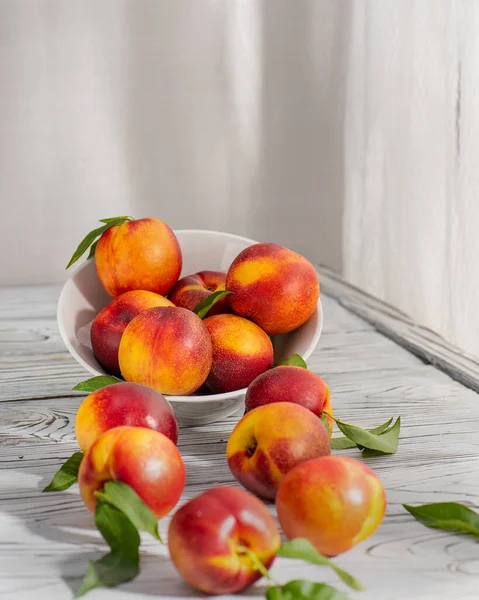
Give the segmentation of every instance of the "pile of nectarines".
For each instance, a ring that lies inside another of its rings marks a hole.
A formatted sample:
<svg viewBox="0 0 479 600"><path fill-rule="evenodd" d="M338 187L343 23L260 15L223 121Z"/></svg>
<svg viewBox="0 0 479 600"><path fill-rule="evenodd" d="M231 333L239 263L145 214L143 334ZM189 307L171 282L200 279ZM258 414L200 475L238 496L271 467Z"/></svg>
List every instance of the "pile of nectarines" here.
<svg viewBox="0 0 479 600"><path fill-rule="evenodd" d="M386 501L383 485L374 473L359 460L331 455L330 440L334 421L329 387L319 375L299 366L273 366L273 347L269 336L285 334L302 325L316 309L320 285L314 268L305 258L276 244L262 243L251 246L236 256L227 273L203 271L178 280L182 266L181 249L172 230L156 218L125 221L105 228L96 246L95 259L99 281L114 299L96 316L91 329L92 348L99 362L110 373L126 380L99 388L84 399L76 415L75 434L83 454L78 472L79 490L87 507L93 511L106 498L102 491L109 481L126 483L158 519L170 513L180 501L187 475L177 446L178 428L173 410L163 394L188 395L204 385L214 394L246 388L245 413L235 426L226 445L226 460L233 476L248 492L232 485L210 488L182 505L170 519L167 543L172 561L183 578L196 589L212 594L240 592L262 576L273 562L281 544L279 528L263 499L275 501L279 523L288 539L306 538L318 552L331 557L345 551L372 534L384 516ZM194 312L200 302L204 308L213 292L230 291L213 305L203 320Z"/></svg>
<svg viewBox="0 0 479 600"><path fill-rule="evenodd" d="M91 328L91 344L95 356L107 373L128 381L148 385L166 395L190 395L204 385L213 394L245 389L256 377L271 367L274 361L273 348L270 336L288 333L304 324L311 316L318 302L319 282L315 268L306 258L284 247L270 243L257 243L243 250L232 262L227 273L206 270L179 278L182 268L182 255L180 245L173 231L162 221L152 218L134 220L125 219L117 224L112 224L101 234L94 252L94 258L99 281L113 300L96 315ZM216 292L226 292L208 310L204 321L193 311Z"/></svg>

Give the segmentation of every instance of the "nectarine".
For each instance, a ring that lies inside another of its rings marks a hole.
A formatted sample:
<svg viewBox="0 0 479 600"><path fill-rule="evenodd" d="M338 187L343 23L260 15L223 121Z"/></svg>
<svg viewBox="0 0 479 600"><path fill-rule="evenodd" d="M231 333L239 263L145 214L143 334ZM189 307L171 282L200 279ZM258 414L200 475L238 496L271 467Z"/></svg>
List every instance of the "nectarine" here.
<svg viewBox="0 0 479 600"><path fill-rule="evenodd" d="M294 366L279 366L265 372L257 377L248 387L245 398L246 412L263 405L278 402L290 402L298 404L308 409L320 418L324 412L333 415L330 399L330 390L325 381L318 375L310 370ZM334 420L330 416L325 416L329 426L329 433L331 437Z"/></svg>
<svg viewBox="0 0 479 600"><path fill-rule="evenodd" d="M257 376L273 365L274 353L271 340L263 330L254 323L246 319L230 314L208 316L203 322L211 336L212 346L212 366L206 382L207 387L214 393L229 392L247 387Z"/></svg>
<svg viewBox="0 0 479 600"><path fill-rule="evenodd" d="M204 300L213 293L225 290L226 273L217 271L204 271L183 277L176 284L169 294L169 298L176 306L194 310L199 303ZM226 296L216 302L208 312L208 316L231 312L228 301L228 297Z"/></svg>
<svg viewBox="0 0 479 600"><path fill-rule="evenodd" d="M108 373L119 377L121 375L118 360L118 349L124 331L129 322L142 311L158 306L175 306L171 301L156 293L143 290L133 290L119 295L100 311L93 321L91 328L91 338L92 348L96 358Z"/></svg>
<svg viewBox="0 0 479 600"><path fill-rule="evenodd" d="M208 490L183 505L174 515L169 526L168 543L171 557L175 566L184 579L193 587L208 594L228 594L241 591L260 578L261 574L255 567L248 551L253 551L266 568L270 566L280 545L280 534L273 518L264 504L258 499L246 491L228 486L220 486Z"/></svg>
<svg viewBox="0 0 479 600"><path fill-rule="evenodd" d="M174 233L167 224L156 218L145 218L126 222L121 225L112 226L103 233L98 241L95 253L95 264L98 277L102 285L108 294L113 297L130 290L146 290L155 292L162 295L166 295L178 280L182 266L182 253L177 239Z"/></svg>
<svg viewBox="0 0 479 600"><path fill-rule="evenodd" d="M374 472L361 462L349 457L330 456L311 460L301 464L287 474L280 484L276 498L276 504L279 521L288 538L307 538L319 552L327 556L334 556L346 551L372 534L382 521L386 506L385 492L381 482Z"/></svg>
<svg viewBox="0 0 479 600"><path fill-rule="evenodd" d="M233 261L227 273L226 290L233 292L228 298L233 312L254 321L269 335L277 335L289 332L299 327L309 319L316 307L319 295L319 280L314 266L304 257L282 246L271 243L257 243L243 250Z"/></svg>
<svg viewBox="0 0 479 600"><path fill-rule="evenodd" d="M247 413L237 424L233 430L228 441L226 451L229 468L234 476L243 486L260 496L267 498L274 498L280 482L288 472L299 464L309 459L330 455L330 447L329 436L323 423L310 411L300 405L287 402L278 402L259 407Z"/></svg>
<svg viewBox="0 0 479 600"><path fill-rule="evenodd" d="M148 428L123 426L107 430L94 442L81 462L78 477L80 492L87 507L94 512L97 500L94 492L101 491L106 481L120 481L130 485L157 517L161 518L170 512L178 502L185 485L185 468L180 454L174 443L163 434Z"/></svg>
<svg viewBox="0 0 479 600"><path fill-rule="evenodd" d="M124 331L119 348L119 361L121 372L125 380L148 385L162 393L172 395L187 395L198 389L205 381L211 368L212 360L212 347L210 335L202 320L195 314L187 309L175 307L159 307L144 311L132 320Z"/></svg>
<svg viewBox="0 0 479 600"><path fill-rule="evenodd" d="M86 453L98 437L107 430L116 427L123 426L146 427L164 434L176 445L178 434L178 427L174 412L168 401L158 392L149 387L135 383L121 382L101 388L88 395L81 404L76 415L75 427L76 437L81 450Z"/></svg>

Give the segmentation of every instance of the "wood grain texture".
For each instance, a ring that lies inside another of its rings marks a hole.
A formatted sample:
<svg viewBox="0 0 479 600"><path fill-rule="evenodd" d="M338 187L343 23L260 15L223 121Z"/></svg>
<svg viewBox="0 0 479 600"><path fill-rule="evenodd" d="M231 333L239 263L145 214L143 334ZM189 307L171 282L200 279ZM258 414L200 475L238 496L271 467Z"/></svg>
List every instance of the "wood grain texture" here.
<svg viewBox="0 0 479 600"><path fill-rule="evenodd" d="M431 364L442 370L454 379L479 392L479 363L477 358L450 344L436 333L414 322L410 317L399 310L350 284L326 267L319 267L323 289L337 300L339 304L371 324L379 331L426 362Z"/></svg>
<svg viewBox="0 0 479 600"><path fill-rule="evenodd" d="M323 294L325 325L321 340L309 363L330 384L334 411L344 420L370 427L400 413L403 421L399 450L394 456L363 459L379 474L387 490L388 506L385 521L372 537L335 561L362 580L368 591L351 595L351 599L378 600L451 600L477 600L479 587L479 545L469 538L427 529L412 519L400 505L451 499L479 507L479 444L477 433L479 406L477 393L432 365L432 350L437 344L451 363L454 355L458 364L465 359L435 338L426 351L414 350L421 358L400 346L406 323L418 333L421 329L381 303L366 298L330 274L321 271L323 290L335 296ZM76 486L60 494L41 494L41 490L58 467L77 447L74 436L74 416L83 396L70 391L72 386L85 375L64 350L55 325L55 306L59 287L0 289L0 467L0 597L6 600L71 599L90 560L105 550L89 512L84 507ZM182 502L214 484L234 484L225 461L225 443L238 417L233 417L216 424L180 429L179 444L187 470L187 486ZM92 600L200 597L179 580L162 546L144 536L141 574L136 581L114 590L97 590L88 596ZM308 567L289 559L278 560L271 572L280 582L301 577L333 583L341 588L335 576L320 567ZM241 597L264 597L264 584L260 582ZM163 534L167 532L168 518L159 523ZM347 450L343 453L362 459L358 451ZM394 318L400 333L394 334Z"/></svg>

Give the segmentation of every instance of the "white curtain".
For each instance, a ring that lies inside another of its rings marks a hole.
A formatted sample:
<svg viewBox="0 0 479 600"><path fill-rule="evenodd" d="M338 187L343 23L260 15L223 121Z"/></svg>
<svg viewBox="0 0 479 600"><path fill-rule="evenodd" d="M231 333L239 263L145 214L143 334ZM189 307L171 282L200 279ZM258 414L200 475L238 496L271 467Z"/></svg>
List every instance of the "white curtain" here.
<svg viewBox="0 0 479 600"><path fill-rule="evenodd" d="M472 0L372 0L353 3L346 100L345 204L343 238L345 275L352 282L402 309L422 324L440 333L453 343L479 357L479 2Z"/></svg>
<svg viewBox="0 0 479 600"><path fill-rule="evenodd" d="M57 281L66 277L64 267L78 241L100 218L124 214L160 217L176 228L194 227L224 230L287 245L315 260L340 268L343 183L344 74L348 33L348 1L331 0L0 0L0 284Z"/></svg>

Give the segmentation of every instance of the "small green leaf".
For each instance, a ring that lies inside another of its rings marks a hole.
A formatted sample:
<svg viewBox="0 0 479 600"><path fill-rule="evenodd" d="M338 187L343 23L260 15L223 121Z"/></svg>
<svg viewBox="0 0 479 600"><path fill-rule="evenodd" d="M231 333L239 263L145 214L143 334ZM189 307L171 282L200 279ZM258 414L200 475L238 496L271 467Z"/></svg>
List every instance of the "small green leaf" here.
<svg viewBox="0 0 479 600"><path fill-rule="evenodd" d="M232 292L225 290L219 290L221 291L214 292L197 304L193 311L196 314L202 319L206 316L210 309L220 300L227 295L231 294Z"/></svg>
<svg viewBox="0 0 479 600"><path fill-rule="evenodd" d="M392 454L397 451L401 420L399 416L395 423L390 427L378 435L354 425L343 422L326 413L331 416L344 436L356 444L360 450L364 450L377 452L385 454ZM335 442L330 446L334 449L343 449L350 446L340 440L339 444Z"/></svg>
<svg viewBox="0 0 479 600"><path fill-rule="evenodd" d="M102 492L97 492L96 496L107 502L118 509L127 516L136 528L147 532L154 536L158 540L162 541L158 530L158 520L151 510L131 487L123 482L116 482L111 481L106 482Z"/></svg>
<svg viewBox="0 0 479 600"><path fill-rule="evenodd" d="M119 216L119 217L100 219L99 221L106 224L113 224L120 220L126 221L130 221L134 219L133 218L128 216Z"/></svg>
<svg viewBox="0 0 479 600"><path fill-rule="evenodd" d="M341 436L339 437L331 438L331 449L337 449L337 450L354 448L357 447L357 444L346 437ZM387 431L393 420L391 417L388 421L379 426L375 428L366 430L371 433L376 435L380 435Z"/></svg>
<svg viewBox="0 0 479 600"><path fill-rule="evenodd" d="M275 364L274 367L283 366L293 366L300 367L306 369L307 369L307 365L303 358L298 354L294 354L289 357Z"/></svg>
<svg viewBox="0 0 479 600"><path fill-rule="evenodd" d="M82 452L75 452L61 467L55 474L52 480L43 490L43 492L60 491L67 489L77 482L78 476L78 471L82 460L84 456Z"/></svg>
<svg viewBox="0 0 479 600"><path fill-rule="evenodd" d="M108 503L98 502L96 506L95 519L97 527L110 547L111 551L96 561L90 561L88 568L82 583L76 594L77 598L97 587L112 587L131 580L139 573L139 555L140 537L137 530L126 515Z"/></svg>
<svg viewBox="0 0 479 600"><path fill-rule="evenodd" d="M93 392L109 385L121 382L122 380L112 376L95 376L84 381L80 382L72 388L75 391L89 392Z"/></svg>
<svg viewBox="0 0 479 600"><path fill-rule="evenodd" d="M81 257L97 238L101 236L106 230L115 225L120 225L130 219L126 217L117 217L111 219L106 222L106 220L102 220L105 224L89 232L80 243L71 258L66 268L67 269L75 263Z"/></svg>
<svg viewBox="0 0 479 600"><path fill-rule="evenodd" d="M416 519L427 527L473 534L479 537L479 514L473 510L462 504L453 502L441 502L426 504L414 507L403 503L403 507Z"/></svg>
<svg viewBox="0 0 479 600"><path fill-rule="evenodd" d="M266 600L349 600L349 596L345 593L338 590L330 585L322 583L315 583L303 580L293 580L281 586L273 587L268 588L266 595Z"/></svg>
<svg viewBox="0 0 479 600"><path fill-rule="evenodd" d="M364 588L361 583L348 573L336 565L329 559L321 555L307 539L297 538L283 543L277 553L278 556L301 559L312 564L327 566L331 567L345 584L355 590L363 590Z"/></svg>
<svg viewBox="0 0 479 600"><path fill-rule="evenodd" d="M88 255L88 259L94 258L96 249L98 242L98 240L94 242L90 248L89 254Z"/></svg>

